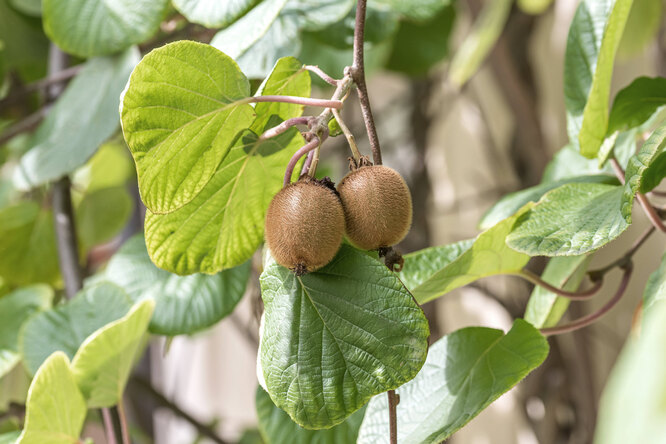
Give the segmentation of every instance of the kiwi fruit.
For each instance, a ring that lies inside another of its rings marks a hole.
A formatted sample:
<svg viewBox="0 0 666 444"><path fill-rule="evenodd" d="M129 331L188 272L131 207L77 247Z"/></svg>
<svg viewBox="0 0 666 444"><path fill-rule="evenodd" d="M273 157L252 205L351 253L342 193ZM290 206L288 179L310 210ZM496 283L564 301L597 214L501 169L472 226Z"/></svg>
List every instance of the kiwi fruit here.
<svg viewBox="0 0 666 444"><path fill-rule="evenodd" d="M305 175L296 182L286 186L273 198L267 211L265 233L266 242L276 262L300 275L317 270L330 262L339 250L344 234L345 219L342 205L333 183L328 178L317 180Z"/></svg>
<svg viewBox="0 0 666 444"><path fill-rule="evenodd" d="M367 250L374 250L395 245L403 239L409 230L412 222L412 201L410 191L400 174L388 167L381 165L362 166L348 173L339 183L338 190L345 214L345 228L347 237L354 246Z"/></svg>

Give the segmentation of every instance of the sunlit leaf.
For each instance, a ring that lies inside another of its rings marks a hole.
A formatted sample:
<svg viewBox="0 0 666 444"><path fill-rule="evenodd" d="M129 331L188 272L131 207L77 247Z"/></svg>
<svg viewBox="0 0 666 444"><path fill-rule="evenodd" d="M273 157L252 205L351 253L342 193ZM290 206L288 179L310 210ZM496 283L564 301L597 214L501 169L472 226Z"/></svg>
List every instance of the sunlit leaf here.
<svg viewBox="0 0 666 444"><path fill-rule="evenodd" d="M633 0L633 2L622 37L618 50L618 57L627 58L641 54L656 37L659 29L662 17L662 0Z"/></svg>
<svg viewBox="0 0 666 444"><path fill-rule="evenodd" d="M89 407L109 407L118 403L121 399L133 364L138 357L138 353L152 315L155 303L151 300L145 300L136 304L124 317L104 326L86 339L80 347L72 361L72 371L77 384L85 398Z"/></svg>
<svg viewBox="0 0 666 444"><path fill-rule="evenodd" d="M70 444L79 442L79 436L82 430L87 410L84 400L74 380L67 356L63 353L57 352L51 355L38 370L31 384L26 404L26 417L24 429L16 444Z"/></svg>
<svg viewBox="0 0 666 444"><path fill-rule="evenodd" d="M220 163L228 153L236 135L251 124L254 115L253 108L242 100L250 95L249 82L232 59L211 46L191 41L179 41L151 51L134 69L121 101L121 118L124 136L136 162L142 200L151 211L158 213L171 213L194 199L211 179Z"/></svg>
<svg viewBox="0 0 666 444"><path fill-rule="evenodd" d="M610 86L615 56L633 0L584 0L578 7L569 31L565 57L564 89L567 114L567 125L570 142L575 146L579 146L581 154L589 158L595 157L604 139L608 125L608 111Z"/></svg>
<svg viewBox="0 0 666 444"><path fill-rule="evenodd" d="M397 407L398 442L402 444L432 443L441 442L470 421L501 395L513 387L546 359L549 349L547 341L535 328L525 321L518 319L506 335L500 330L478 327L465 328L445 336L430 347L426 363L416 377L395 391L401 397ZM371 399L359 433L358 444L389 443L389 415L386 394L381 394Z"/></svg>

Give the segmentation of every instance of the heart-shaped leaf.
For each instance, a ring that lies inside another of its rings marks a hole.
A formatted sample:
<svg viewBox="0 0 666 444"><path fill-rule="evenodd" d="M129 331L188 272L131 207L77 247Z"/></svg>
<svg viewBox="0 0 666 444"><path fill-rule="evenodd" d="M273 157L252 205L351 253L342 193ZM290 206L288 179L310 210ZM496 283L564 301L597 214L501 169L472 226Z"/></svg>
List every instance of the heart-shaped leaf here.
<svg viewBox="0 0 666 444"><path fill-rule="evenodd" d="M151 51L134 69L121 101L121 119L124 137L136 162L140 192L145 205L154 213L169 213L181 207L193 199L213 176L219 164L227 154L236 135L251 124L254 116L253 108L246 102L241 101L250 95L249 82L232 59L211 46L191 41L179 41Z"/></svg>
<svg viewBox="0 0 666 444"><path fill-rule="evenodd" d="M72 371L79 388L86 399L88 407L109 407L118 403L121 399L133 364L137 358L152 315L155 303L151 300L143 300L135 305L124 317L105 326L98 330L86 339L80 347L72 361Z"/></svg>
<svg viewBox="0 0 666 444"><path fill-rule="evenodd" d="M423 313L399 279L379 261L347 245L343 245L334 260L319 271L298 277L289 270L270 260L261 277L262 296L265 306L265 315L260 347L260 359L266 386L275 404L286 411L300 426L311 429L328 428L340 423L363 405L374 395L398 387L413 378L422 366L427 352L428 324Z"/></svg>
<svg viewBox="0 0 666 444"><path fill-rule="evenodd" d="M501 330L478 327L465 328L445 336L430 347L426 363L416 377L395 392L401 397L397 408L397 418L398 442L402 444L432 443L441 442L470 421L501 395L513 387L546 359L549 349L547 341L535 328L519 318L505 336ZM389 443L389 416L386 395L382 394L372 399L367 409L358 438L358 444Z"/></svg>
<svg viewBox="0 0 666 444"><path fill-rule="evenodd" d="M62 351L69 357L73 357L86 338L103 326L120 318L125 315L131 306L129 298L121 288L110 283L98 283L85 288L73 299L50 310L40 312L33 316L24 323L20 333L19 346L25 365L29 372L34 374L45 359L56 351Z"/></svg>
<svg viewBox="0 0 666 444"><path fill-rule="evenodd" d="M126 242L110 260L103 277L122 287L134 303L146 299L153 299L156 304L150 327L150 332L166 335L192 334L213 325L230 313L243 296L251 269L250 262L214 275L197 274L189 276L178 276L156 267L151 261L146 248L143 236L137 235Z"/></svg>
<svg viewBox="0 0 666 444"><path fill-rule="evenodd" d="M85 402L74 380L67 356L61 352L55 352L46 360L36 373L29 390L26 405L26 417L24 429L16 444L70 444L79 442L79 438L87 412Z"/></svg>

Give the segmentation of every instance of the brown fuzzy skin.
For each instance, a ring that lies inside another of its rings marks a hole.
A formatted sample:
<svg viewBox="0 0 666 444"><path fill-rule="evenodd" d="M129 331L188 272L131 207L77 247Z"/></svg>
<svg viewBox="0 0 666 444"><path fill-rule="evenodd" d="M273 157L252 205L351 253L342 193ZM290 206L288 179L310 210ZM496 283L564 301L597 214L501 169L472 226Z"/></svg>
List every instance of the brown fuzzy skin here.
<svg viewBox="0 0 666 444"><path fill-rule="evenodd" d="M341 202L335 191L306 175L298 181L285 187L273 198L267 212L265 236L267 245L278 264L290 269L299 275L314 271L328 264L336 254L343 240L345 219Z"/></svg>
<svg viewBox="0 0 666 444"><path fill-rule="evenodd" d="M402 177L394 169L381 165L375 166L363 166L347 174L338 185L338 189L345 213L346 234L351 243L360 249L373 250L394 245L401 241L409 231L412 220L412 201L410 191Z"/></svg>

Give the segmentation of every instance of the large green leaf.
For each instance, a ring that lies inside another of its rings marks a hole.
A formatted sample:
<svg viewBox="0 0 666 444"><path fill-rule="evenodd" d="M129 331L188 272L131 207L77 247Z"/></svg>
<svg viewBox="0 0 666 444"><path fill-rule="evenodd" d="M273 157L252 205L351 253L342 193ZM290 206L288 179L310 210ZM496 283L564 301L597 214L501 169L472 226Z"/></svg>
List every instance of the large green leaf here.
<svg viewBox="0 0 666 444"><path fill-rule="evenodd" d="M7 0L0 0L0 41L4 49L2 53L7 71L16 68L21 74L29 73L28 78L37 81L36 77L44 75L48 56L48 48L49 42L40 26L39 20L24 17L11 7Z"/></svg>
<svg viewBox="0 0 666 444"><path fill-rule="evenodd" d="M200 24L210 28L225 27L229 25L242 16L261 0L227 0L223 1L215 0L172 0L174 7L178 10L191 22Z"/></svg>
<svg viewBox="0 0 666 444"><path fill-rule="evenodd" d="M74 380L67 356L63 353L57 352L51 355L38 370L31 384L26 404L26 419L23 431L16 444L70 444L79 442L79 436L82 430L87 410L84 400Z"/></svg>
<svg viewBox="0 0 666 444"><path fill-rule="evenodd" d="M124 228L131 214L133 207L133 200L125 186L101 188L85 195L76 208L76 227L82 247L86 249L110 240Z"/></svg>
<svg viewBox="0 0 666 444"><path fill-rule="evenodd" d="M639 77L626 87L619 91L615 98L611 109L608 126L608 134L612 134L616 131L622 131L631 128L637 127L644 123L661 107L666 105L666 78L656 77L658 78Z"/></svg>
<svg viewBox="0 0 666 444"><path fill-rule="evenodd" d="M232 59L211 46L191 41L179 41L151 51L134 69L121 101L121 118L124 136L136 162L142 200L151 211L157 213L169 213L190 202L211 179L221 161L228 153L235 136L252 123L254 109L248 104L239 102L250 95L249 82Z"/></svg>
<svg viewBox="0 0 666 444"><path fill-rule="evenodd" d="M630 206L633 201L633 195L638 192L643 193L647 193L656 187L666 175L666 123L655 130L640 148L637 154L630 159L625 173L626 187L625 206ZM630 212L630 208L624 210Z"/></svg>
<svg viewBox="0 0 666 444"><path fill-rule="evenodd" d="M465 328L445 336L430 347L426 363L416 377L396 391L400 396L400 402L397 407L397 418L398 442L402 444L430 443L441 442L467 423L501 395L513 387L545 360L549 349L547 341L535 328L519 318L505 336L501 330L478 327ZM389 417L386 395L382 394L372 399L367 409L358 438L358 444L389 443Z"/></svg>
<svg viewBox="0 0 666 444"><path fill-rule="evenodd" d="M42 0L9 0L13 7L25 14L38 17L41 16L41 6Z"/></svg>
<svg viewBox="0 0 666 444"><path fill-rule="evenodd" d="M122 287L134 302L152 298L156 304L150 327L150 332L166 335L190 334L212 326L232 311L243 295L249 276L251 267L249 262L235 268L213 275L198 274L184 277L173 274L158 268L151 261L146 248L143 236L137 235L127 241L111 259L103 277Z"/></svg>
<svg viewBox="0 0 666 444"><path fill-rule="evenodd" d="M666 303L662 302L653 306L650 313L646 313L646 318L639 336L631 338L623 350L610 376L601 400L598 424L594 443L599 444L623 444L627 443L656 444L666 442L666 411L663 406L666 395L666 355L664 351L666 347Z"/></svg>
<svg viewBox="0 0 666 444"><path fill-rule="evenodd" d="M450 262L446 256L440 268L417 286L410 289L418 302L422 304L460 287L487 276L516 272L522 269L529 260L529 256L515 251L508 247L505 242L505 238L512 228L517 219L533 205L528 204L514 215L504 220L478 236L471 247Z"/></svg>
<svg viewBox="0 0 666 444"><path fill-rule="evenodd" d="M351 10L355 3L355 0L289 0L282 11L281 15L294 15L299 25L299 29L310 31L316 31L324 28L343 19ZM428 0L432 2L438 2L441 0Z"/></svg>
<svg viewBox="0 0 666 444"><path fill-rule="evenodd" d="M627 58L638 55L645 50L657 35L659 30L662 18L662 0L634 0L631 8L618 50L618 57Z"/></svg>
<svg viewBox="0 0 666 444"><path fill-rule="evenodd" d="M72 371L79 388L86 399L88 407L109 407L118 403L121 399L133 364L137 358L152 315L155 304L153 300L143 300L135 305L124 317L103 327L87 338L80 347L72 361Z"/></svg>
<svg viewBox="0 0 666 444"><path fill-rule="evenodd" d="M34 374L42 363L55 351L63 351L68 357L72 358L86 338L103 326L120 318L126 314L131 305L128 297L121 288L110 283L100 283L85 288L73 299L50 310L40 312L33 316L24 323L20 333L19 346L25 366L29 372Z"/></svg>
<svg viewBox="0 0 666 444"><path fill-rule="evenodd" d="M557 295L540 286L536 286L531 295L525 311L525 319L537 328L551 327L557 324L569 306L569 299ZM567 256L551 258L541 277L545 282L568 291L575 291L583 280L591 257L587 256Z"/></svg>
<svg viewBox="0 0 666 444"><path fill-rule="evenodd" d="M43 10L44 30L51 40L68 53L83 57L111 54L145 41L156 32L169 4L168 0L105 1L101 0L43 0Z"/></svg>
<svg viewBox="0 0 666 444"><path fill-rule="evenodd" d="M395 37L392 52L387 67L392 70L415 76L424 75L438 62L449 55L449 39L456 16L455 7L449 4L437 14L424 23L415 23L408 21L401 22Z"/></svg>
<svg viewBox="0 0 666 444"><path fill-rule="evenodd" d="M94 153L102 142L109 138L118 128L118 98L124 87L131 71L138 61L140 56L137 48L131 48L117 56L96 58L87 62L56 103L31 140L31 148L21 159L19 166L15 169L14 181L21 189L28 189L58 178L73 171L85 163Z"/></svg>
<svg viewBox="0 0 666 444"><path fill-rule="evenodd" d="M613 174L609 167L607 171L602 171L599 167L599 163L597 159L589 159L581 155L579 151L572 144L567 144L556 153L546 167L542 179L542 183L547 183L583 175L591 175L605 172Z"/></svg>
<svg viewBox="0 0 666 444"><path fill-rule="evenodd" d="M265 444L340 444L356 442L358 431L364 415L365 409L359 409L342 423L329 429L317 430L307 430L292 421L288 414L274 404L267 392L258 386L256 393L255 400L259 428Z"/></svg>
<svg viewBox="0 0 666 444"><path fill-rule="evenodd" d="M19 285L25 285L38 282L49 283L53 282L58 278L59 272L52 213L48 210L42 209L37 203L30 201L23 201L15 205L0 209L0 276L8 283Z"/></svg>
<svg viewBox="0 0 666 444"><path fill-rule="evenodd" d="M631 206L627 207L628 213L623 213L624 187L612 185L589 183L573 183L561 186L545 194L538 204L518 219L512 231L506 238L506 243L515 250L534 256L540 255L551 256L578 256L597 249L618 237L628 226L631 220Z"/></svg>
<svg viewBox="0 0 666 444"><path fill-rule="evenodd" d="M652 310L652 306L658 303L663 304L664 300L666 300L666 253L662 258L659 268L651 274L646 285L643 297L643 311L647 313Z"/></svg>
<svg viewBox="0 0 666 444"><path fill-rule="evenodd" d="M476 239L467 239L452 244L427 248L408 254L404 256L404 265L399 277L408 289L413 290L429 279L434 274L452 262L465 252L471 248Z"/></svg>
<svg viewBox="0 0 666 444"><path fill-rule="evenodd" d="M569 31L565 57L564 89L567 112L567 123L570 143L580 147L580 153L589 158L595 157L604 139L608 125L608 110L610 86L615 56L633 0L584 0L578 7Z"/></svg>
<svg viewBox="0 0 666 444"><path fill-rule="evenodd" d="M213 273L242 264L248 260L263 240L263 233L265 213L272 198L282 187L284 169L294 152L305 143L299 132L293 129L277 137L262 141L257 137L266 129L284 120L300 115L303 107L289 104L258 104L255 110L258 115L252 126L256 133L250 130L244 131L236 140L227 155L201 193L193 200L178 211L165 215L146 212L146 241L151 258L161 268L179 274L188 274L200 272ZM297 94L309 95L310 87L309 74L301 69L295 59L286 58L279 61L261 89L264 94L292 95ZM293 176L298 177L300 169L296 168Z"/></svg>
<svg viewBox="0 0 666 444"><path fill-rule="evenodd" d="M614 176L606 175L588 175L562 179L545 183L509 194L503 197L492 207L486 212L479 223L479 227L484 230L493 226L502 220L512 215L528 202L536 202L546 193L562 185L572 183L597 183L618 185L618 181Z"/></svg>
<svg viewBox="0 0 666 444"><path fill-rule="evenodd" d="M472 31L465 39L452 59L450 69L450 78L454 85L462 87L480 67L499 37L504 27L513 3L513 0L494 0L486 4L474 23Z"/></svg>
<svg viewBox="0 0 666 444"><path fill-rule="evenodd" d="M276 405L286 411L297 424L310 429L327 428L338 424L364 405L372 396L398 387L414 377L425 361L429 333L427 321L423 313L399 279L380 262L348 245L343 245L334 260L319 271L297 277L290 271L270 260L260 279L265 310L259 357L267 389Z"/></svg>
<svg viewBox="0 0 666 444"><path fill-rule="evenodd" d="M18 339L20 327L28 317L37 311L49 308L53 298L53 290L49 287L45 285L35 285L24 287L0 298L0 379L20 361L20 356L18 352Z"/></svg>

